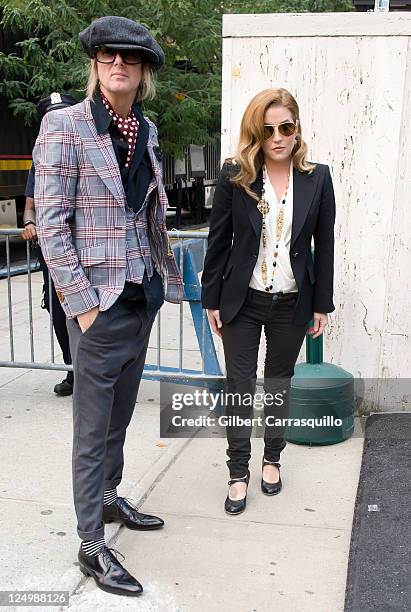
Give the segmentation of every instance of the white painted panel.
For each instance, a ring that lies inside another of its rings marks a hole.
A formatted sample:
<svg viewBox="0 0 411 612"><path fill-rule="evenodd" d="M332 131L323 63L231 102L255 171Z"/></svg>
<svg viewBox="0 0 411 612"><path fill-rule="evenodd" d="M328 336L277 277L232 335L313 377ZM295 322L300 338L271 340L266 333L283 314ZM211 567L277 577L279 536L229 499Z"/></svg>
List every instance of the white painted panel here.
<svg viewBox="0 0 411 612"><path fill-rule="evenodd" d="M305 36L345 36L407 36L411 35L411 12L378 13L359 12L315 13L244 14L223 15L223 36L237 38L275 37L292 36L299 38Z"/></svg>
<svg viewBox="0 0 411 612"><path fill-rule="evenodd" d="M410 54L411 13L355 14L228 16L224 17L222 127L222 158L234 154L242 115L251 97L266 87L286 87L299 102L303 138L308 143L310 161L330 164L337 201L335 283L335 306L324 341L324 358L364 378L407 377L411 368L410 327L411 319L409 301L411 282L410 238L411 216L410 119L411 115Z"/></svg>

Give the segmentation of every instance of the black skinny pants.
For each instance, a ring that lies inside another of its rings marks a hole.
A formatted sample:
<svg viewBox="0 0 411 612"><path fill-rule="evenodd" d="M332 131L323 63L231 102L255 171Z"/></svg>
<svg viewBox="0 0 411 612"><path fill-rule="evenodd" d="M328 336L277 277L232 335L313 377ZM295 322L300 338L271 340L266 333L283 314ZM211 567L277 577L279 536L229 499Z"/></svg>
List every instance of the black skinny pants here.
<svg viewBox="0 0 411 612"><path fill-rule="evenodd" d="M52 321L54 330L61 349L64 363L68 365L72 364L67 327L66 323L67 319L66 315L57 296L53 281L51 279L51 294L49 290L48 269L39 245L37 245L36 252L43 275L43 282L44 307L50 314L50 302L51 300L53 313ZM70 370L66 378L71 382L73 381L73 374Z"/></svg>
<svg viewBox="0 0 411 612"><path fill-rule="evenodd" d="M274 402L264 403L264 417L287 418L289 413L289 393L295 364L308 328L308 324L298 325L291 323L298 293L270 294L254 290L249 288L246 300L236 317L229 323L222 326L222 334L227 374L227 382L226 391L239 394L242 399L255 393L256 383L258 353L262 327L264 326L266 341L266 352L264 372L264 392L273 397L280 392L283 401L281 406ZM226 429L228 445L227 454L229 458L227 462L231 479L246 476L251 455L251 426L228 425ZM280 454L286 445L284 438L285 426L265 426L264 437L264 455L267 461L279 461ZM245 418L253 417L253 409L249 401L233 400L226 407L227 416L238 415Z"/></svg>

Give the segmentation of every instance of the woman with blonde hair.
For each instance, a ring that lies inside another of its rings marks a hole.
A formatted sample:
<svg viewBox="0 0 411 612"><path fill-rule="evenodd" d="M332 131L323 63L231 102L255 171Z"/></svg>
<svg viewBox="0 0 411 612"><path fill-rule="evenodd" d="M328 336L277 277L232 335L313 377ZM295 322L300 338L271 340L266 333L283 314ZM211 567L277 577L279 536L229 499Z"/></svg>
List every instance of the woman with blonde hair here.
<svg viewBox="0 0 411 612"><path fill-rule="evenodd" d="M254 396L259 346L262 326L266 337L264 380L265 400L264 404L265 426L261 484L262 493L272 496L280 492L282 485L279 468L280 453L285 447L283 420L278 426L278 418L286 419L289 408L288 397L295 364L306 333L315 338L322 334L327 324L327 314L335 309L333 302L333 274L335 203L331 176L328 165L306 161L307 146L303 139L298 103L288 90L281 88L261 91L249 103L242 118L238 150L235 158L228 159L222 167L215 192L202 283L202 305L206 308L213 331L222 338L226 363L227 391L235 393L226 408L229 419L227 430L230 482L224 510L230 514L237 514L245 510L247 489L250 475L248 466L251 455L251 426L244 418L242 422L237 417L252 417L252 402L243 399ZM314 262L311 253L312 236L314 240ZM313 318L315 324L308 330L308 324Z"/></svg>

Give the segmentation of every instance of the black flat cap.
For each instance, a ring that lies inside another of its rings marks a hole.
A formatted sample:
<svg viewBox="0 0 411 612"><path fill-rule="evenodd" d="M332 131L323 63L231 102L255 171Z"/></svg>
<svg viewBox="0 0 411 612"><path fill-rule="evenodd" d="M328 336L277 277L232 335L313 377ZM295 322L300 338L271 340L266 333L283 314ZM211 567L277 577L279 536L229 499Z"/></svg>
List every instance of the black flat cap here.
<svg viewBox="0 0 411 612"><path fill-rule="evenodd" d="M40 118L43 118L44 115L51 110L57 110L55 109L63 108L74 105L78 103L74 97L69 94L65 94L57 92L53 92L48 96L40 100L37 105L37 110Z"/></svg>
<svg viewBox="0 0 411 612"><path fill-rule="evenodd" d="M79 33L79 38L84 50L90 58L94 58L94 48L103 45L109 48L122 49L135 49L141 51L142 53L152 65L155 70L159 69L164 63L165 59L164 53L161 47L146 28L140 24L132 20L118 16L105 16L95 20L85 29Z"/></svg>

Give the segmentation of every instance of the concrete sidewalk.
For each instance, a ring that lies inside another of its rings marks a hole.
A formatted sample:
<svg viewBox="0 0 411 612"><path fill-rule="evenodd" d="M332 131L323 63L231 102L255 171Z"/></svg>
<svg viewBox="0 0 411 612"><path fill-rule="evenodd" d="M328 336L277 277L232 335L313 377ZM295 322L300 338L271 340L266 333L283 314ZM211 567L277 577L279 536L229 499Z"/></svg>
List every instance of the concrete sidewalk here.
<svg viewBox="0 0 411 612"><path fill-rule="evenodd" d="M354 437L338 445L312 448L288 444L281 459L284 488L280 495L273 498L265 497L259 490L262 439L253 439L253 456L246 512L236 518L226 515L223 509L228 477L225 461L225 441L220 439L164 440L159 439L159 383L142 381L135 415L128 431L124 479L119 489L120 494L134 499L142 510L165 517L165 528L157 532L132 532L114 525L107 525L108 543L126 556L124 564L142 583L146 592L137 600L108 595L96 588L93 580L82 577L76 561L79 543L71 493L71 398L57 398L52 391L53 385L63 377L59 372L4 369L0 372L1 463L0 496L3 563L0 568L0 590L70 590L70 610L191 611L264 612L278 610L285 612L342 612L353 510L360 466L363 440L359 423ZM164 350L171 364L174 358L174 325L165 325L166 317L175 315L165 308L162 318L164 325ZM43 312L37 312L41 339L38 353L47 359L47 320ZM198 367L199 357L187 331L186 367ZM22 304L14 319L24 325L24 300L16 288L16 303ZM7 338L2 320L1 337L3 348ZM35 300L39 298L36 278ZM0 283L3 300L5 286Z"/></svg>

